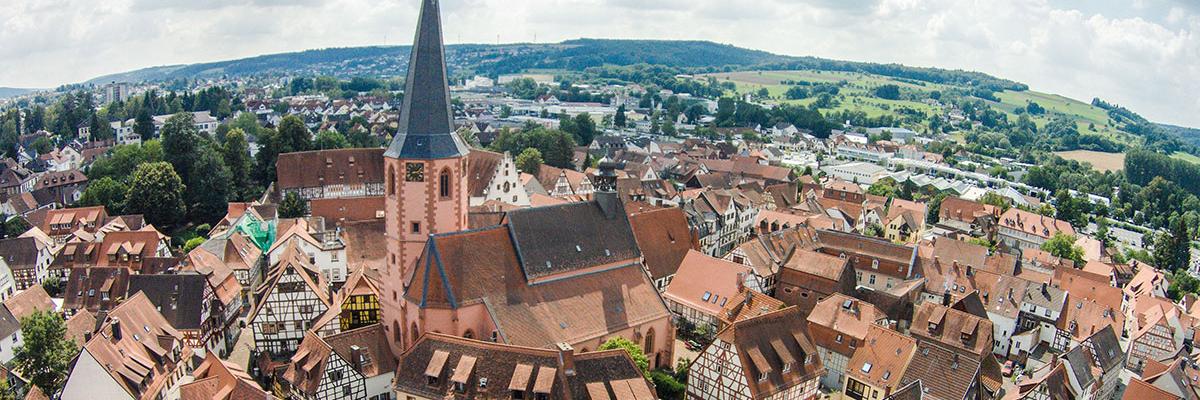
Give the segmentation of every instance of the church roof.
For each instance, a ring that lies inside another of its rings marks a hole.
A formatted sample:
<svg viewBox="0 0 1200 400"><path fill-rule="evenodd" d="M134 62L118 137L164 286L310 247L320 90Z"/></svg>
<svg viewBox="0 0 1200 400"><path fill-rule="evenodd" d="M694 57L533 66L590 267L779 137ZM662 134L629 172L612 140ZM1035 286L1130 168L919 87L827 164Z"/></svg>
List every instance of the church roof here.
<svg viewBox="0 0 1200 400"><path fill-rule="evenodd" d="M410 159L440 159L464 156L469 153L468 147L455 132L445 64L438 0L424 0L410 58L405 92L400 119L400 127L386 153L385 157Z"/></svg>

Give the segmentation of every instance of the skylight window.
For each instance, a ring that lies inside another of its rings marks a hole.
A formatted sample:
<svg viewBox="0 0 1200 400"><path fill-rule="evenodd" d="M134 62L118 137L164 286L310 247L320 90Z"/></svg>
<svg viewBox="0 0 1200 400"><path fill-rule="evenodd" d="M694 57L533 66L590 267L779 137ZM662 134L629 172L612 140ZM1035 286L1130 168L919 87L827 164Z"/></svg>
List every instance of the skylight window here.
<svg viewBox="0 0 1200 400"><path fill-rule="evenodd" d="M709 301L712 296L711 292L706 291L703 295L702 297L702 301Z"/></svg>
<svg viewBox="0 0 1200 400"><path fill-rule="evenodd" d="M869 373L872 367L872 364L869 362L865 362L860 370L864 373Z"/></svg>

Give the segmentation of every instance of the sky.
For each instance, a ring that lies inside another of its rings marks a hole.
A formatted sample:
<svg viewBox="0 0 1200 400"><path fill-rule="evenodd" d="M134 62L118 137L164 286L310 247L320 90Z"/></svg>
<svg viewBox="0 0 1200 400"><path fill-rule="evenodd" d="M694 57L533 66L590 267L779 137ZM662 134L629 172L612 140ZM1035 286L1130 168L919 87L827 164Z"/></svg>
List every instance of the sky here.
<svg viewBox="0 0 1200 400"><path fill-rule="evenodd" d="M1094 96L1123 105L1154 121L1200 128L1200 0L468 0L441 0L446 43L551 42L579 38L676 39L707 40L782 54L980 71L1029 84L1032 89L1090 101ZM150 66L215 61L314 48L411 44L419 0L0 0L0 87L46 88Z"/></svg>

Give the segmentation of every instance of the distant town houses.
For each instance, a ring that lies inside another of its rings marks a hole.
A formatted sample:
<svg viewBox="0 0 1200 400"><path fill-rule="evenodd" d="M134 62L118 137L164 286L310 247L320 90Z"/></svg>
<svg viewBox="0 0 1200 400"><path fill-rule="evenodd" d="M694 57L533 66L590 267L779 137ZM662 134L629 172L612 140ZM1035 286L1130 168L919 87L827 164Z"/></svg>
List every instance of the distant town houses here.
<svg viewBox="0 0 1200 400"><path fill-rule="evenodd" d="M197 131L212 135L252 117L269 130L293 114L310 130L369 136L387 147L312 150L277 155L275 180L210 220L155 227L141 215L114 215L122 207L80 206L96 161L112 157L115 146L143 144L136 118L109 123L115 137L90 141L91 120L58 134L22 127L8 158L0 160L0 213L7 217L0 245L0 364L0 375L24 398L235 399L632 399L1079 400L1200 398L1200 359L1194 353L1200 306L1182 273L1157 266L1142 253L1128 221L1111 220L1109 238L1041 212L1060 205L1045 190L1022 183L1034 165L936 145L948 137L901 120L900 126L841 126L826 137L793 121L717 126L715 99L636 84L580 84L518 97L508 85L526 74L446 79L446 63L437 1L424 1L413 48L404 87L331 95L303 89L304 78L225 76L191 84L198 90L231 90L231 109L190 112ZM21 321L40 312L63 318L63 339L78 345L54 394L37 387L14 359L33 333ZM517 165L515 154L488 147L510 129L570 127L562 115L596 122L593 140L573 145L566 165ZM115 105L157 88L155 82L98 85L93 101ZM939 101L947 120L969 127L976 117ZM708 116L677 112L661 103L672 97L688 106L705 105ZM1043 244L1063 235L1082 251L1070 254ZM172 115L150 116L155 137ZM1108 204L1107 197L1067 192L1092 204ZM774 100L748 94L749 104L769 106ZM559 87L550 77L537 76L537 85Z"/></svg>

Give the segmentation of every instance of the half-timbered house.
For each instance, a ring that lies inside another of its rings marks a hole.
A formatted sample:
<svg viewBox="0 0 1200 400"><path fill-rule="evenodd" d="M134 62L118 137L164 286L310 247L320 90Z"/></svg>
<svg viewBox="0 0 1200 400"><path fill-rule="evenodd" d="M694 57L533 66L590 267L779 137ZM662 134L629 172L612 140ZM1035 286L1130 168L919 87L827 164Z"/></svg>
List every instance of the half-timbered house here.
<svg viewBox="0 0 1200 400"><path fill-rule="evenodd" d="M308 257L302 253L297 245L290 244L282 252L278 262L268 274L263 283L255 293L258 303L248 319L253 330L255 342L259 350L265 352L273 357L286 356L294 351L318 317L328 311L330 304L329 288L319 272L311 264Z"/></svg>

